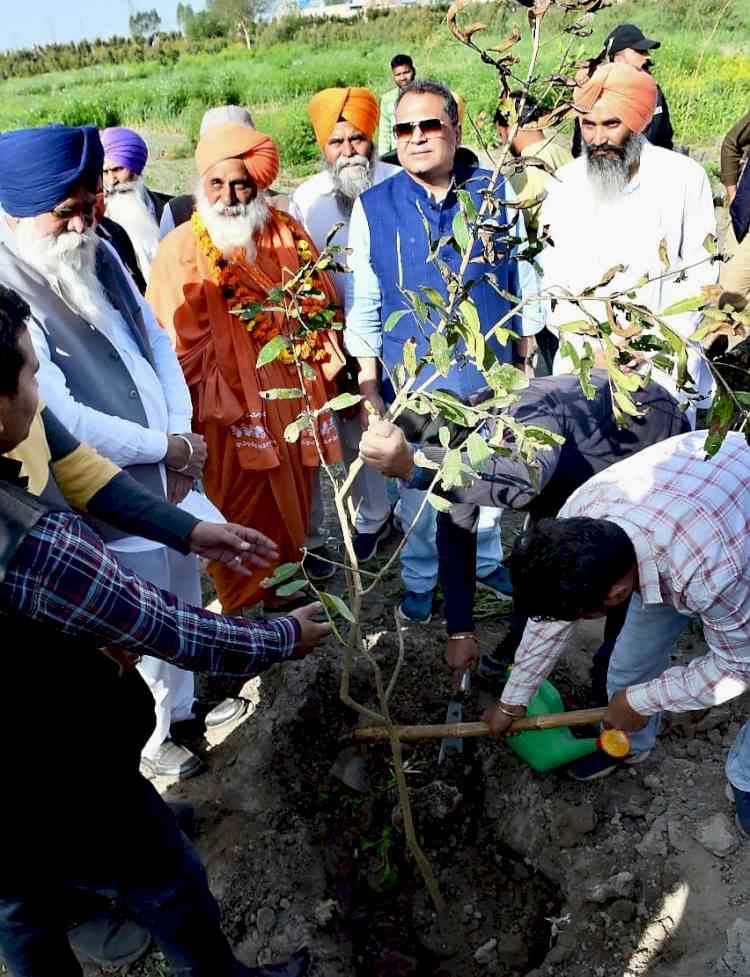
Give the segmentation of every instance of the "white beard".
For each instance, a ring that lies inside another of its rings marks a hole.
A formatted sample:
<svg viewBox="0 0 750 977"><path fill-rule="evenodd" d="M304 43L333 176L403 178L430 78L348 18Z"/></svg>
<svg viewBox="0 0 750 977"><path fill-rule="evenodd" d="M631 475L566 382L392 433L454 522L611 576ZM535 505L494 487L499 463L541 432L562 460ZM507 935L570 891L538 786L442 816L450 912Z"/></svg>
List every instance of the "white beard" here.
<svg viewBox="0 0 750 977"><path fill-rule="evenodd" d="M259 191L256 197L248 204L242 204L226 207L219 201L212 205L207 198L200 180L195 193L198 213L206 228L214 245L221 250L225 257L229 258L239 249L244 249L247 262L253 263L257 254L255 238L268 222L271 215L265 194Z"/></svg>
<svg viewBox="0 0 750 977"><path fill-rule="evenodd" d="M90 324L107 331L112 320L117 313L108 300L96 274L96 251L98 238L91 229L83 233L65 232L57 237L39 234L32 218L20 220L16 228L16 244L20 257L47 280L52 287L58 291L70 308Z"/></svg>
<svg viewBox="0 0 750 977"><path fill-rule="evenodd" d="M150 274L150 269L160 240L159 227L148 204L144 185L141 176L129 183L116 185L121 189L106 193L106 215L123 227L127 233L134 247L140 269L147 282Z"/></svg>

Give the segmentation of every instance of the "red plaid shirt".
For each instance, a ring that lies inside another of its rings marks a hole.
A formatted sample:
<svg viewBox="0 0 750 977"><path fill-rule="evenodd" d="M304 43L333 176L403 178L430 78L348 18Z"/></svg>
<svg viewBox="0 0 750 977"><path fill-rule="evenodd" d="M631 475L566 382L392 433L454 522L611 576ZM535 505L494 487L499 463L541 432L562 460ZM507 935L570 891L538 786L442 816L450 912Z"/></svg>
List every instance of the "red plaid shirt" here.
<svg viewBox="0 0 750 977"><path fill-rule="evenodd" d="M679 711L709 707L734 697L750 686L750 448L741 434L730 434L716 457L705 459L705 431L697 431L661 442L599 473L575 492L561 509L559 517L586 517L610 520L626 531L636 551L640 594L644 604L667 604L686 615L700 616L709 652L684 667L671 667L655 680L629 687L627 695L630 705L644 716L664 710ZM574 629L575 622L529 622L502 697L505 704L527 704L544 678L549 674Z"/></svg>

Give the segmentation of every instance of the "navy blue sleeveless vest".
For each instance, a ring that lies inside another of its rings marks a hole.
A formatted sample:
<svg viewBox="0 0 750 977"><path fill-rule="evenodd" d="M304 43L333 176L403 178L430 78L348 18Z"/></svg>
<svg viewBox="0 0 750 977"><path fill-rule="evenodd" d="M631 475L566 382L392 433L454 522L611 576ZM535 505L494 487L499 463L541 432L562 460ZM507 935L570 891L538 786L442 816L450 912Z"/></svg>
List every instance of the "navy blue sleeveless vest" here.
<svg viewBox="0 0 750 977"><path fill-rule="evenodd" d="M481 190L487 186L491 175L487 170L476 168L456 168L454 188L438 203L404 171L371 188L360 197L370 230L371 262L381 289L381 324L385 323L391 313L409 307L399 287L416 291L427 285L446 297L448 291L435 263L427 260L429 247L423 217L428 222L433 242L452 233L452 222L460 207L455 188L468 190L478 208L482 201ZM519 295L517 266L506 245L504 254L498 244L498 260L495 264L469 263L465 281L476 281L470 293L478 312L484 334L510 309L510 303L501 297L487 280L490 276L497 286L513 295ZM404 343L412 336L417 342L417 357L429 351L429 337L421 333L414 315L409 314L402 317L393 330L383 334L383 361L390 371L402 358ZM462 340L457 348L459 362L453 366L448 377L440 379L434 386L449 390L464 399L486 385L481 373L467 360L463 361L460 355L466 350ZM458 271L462 258L452 247L445 245L437 256L454 271ZM511 358L510 344L501 344L492 338L489 344L501 362L509 362ZM482 245L475 241L471 257L482 256ZM504 194L504 182L501 178L495 191L500 200ZM501 223L508 223L503 207L496 218ZM403 280L399 283L398 239ZM505 325L513 330L518 324L512 319Z"/></svg>

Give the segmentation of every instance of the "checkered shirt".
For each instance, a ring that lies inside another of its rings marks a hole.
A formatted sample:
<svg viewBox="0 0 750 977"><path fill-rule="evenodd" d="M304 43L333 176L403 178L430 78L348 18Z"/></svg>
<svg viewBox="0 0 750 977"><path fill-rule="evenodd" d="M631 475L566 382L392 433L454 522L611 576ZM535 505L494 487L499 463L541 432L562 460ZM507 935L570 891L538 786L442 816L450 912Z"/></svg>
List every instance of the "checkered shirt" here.
<svg viewBox="0 0 750 977"><path fill-rule="evenodd" d="M291 657L300 634L299 625L291 616L271 620L221 616L192 606L123 569L94 532L73 513L56 511L44 515L21 543L0 586L0 610L53 624L66 636L80 636L103 645L152 655L186 669L230 676L254 676L275 663Z"/></svg>
<svg viewBox="0 0 750 977"><path fill-rule="evenodd" d="M559 517L587 517L610 520L625 530L636 551L640 595L644 604L669 604L682 614L700 617L709 651L683 667L671 667L654 680L629 687L627 697L631 707L646 716L663 710L680 711L709 707L735 697L750 686L750 446L741 434L730 434L717 455L707 460L703 449L705 430L674 437L644 450L596 475L576 491L560 510ZM529 622L502 697L505 704L527 704L554 665L576 625L570 622Z"/></svg>

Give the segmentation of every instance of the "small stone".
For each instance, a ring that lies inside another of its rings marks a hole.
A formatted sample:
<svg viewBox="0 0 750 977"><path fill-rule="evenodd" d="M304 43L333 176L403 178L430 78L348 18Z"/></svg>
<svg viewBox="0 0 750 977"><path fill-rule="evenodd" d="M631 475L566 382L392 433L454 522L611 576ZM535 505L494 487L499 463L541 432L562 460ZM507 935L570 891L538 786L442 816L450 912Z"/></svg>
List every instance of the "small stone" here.
<svg viewBox="0 0 750 977"><path fill-rule="evenodd" d="M667 822L667 832L669 843L677 852L684 852L688 850L690 844L689 837L682 822L676 818L669 818Z"/></svg>
<svg viewBox="0 0 750 977"><path fill-rule="evenodd" d="M262 934L269 934L275 925L276 917L274 910L267 906L263 906L258 910L257 917L257 925L258 931Z"/></svg>
<svg viewBox="0 0 750 977"><path fill-rule="evenodd" d="M286 898L282 898L279 902L279 906L281 910L285 911L289 909L291 905L290 900Z"/></svg>
<svg viewBox="0 0 750 977"><path fill-rule="evenodd" d="M736 833L727 815L723 813L718 813L698 823L694 837L707 850L718 857L724 858L737 849L739 843Z"/></svg>
<svg viewBox="0 0 750 977"><path fill-rule="evenodd" d="M477 949L474 954L474 958L477 963L483 966L487 966L495 962L497 957L497 939L494 938L489 940Z"/></svg>
<svg viewBox="0 0 750 977"><path fill-rule="evenodd" d="M719 962L719 972L723 974L742 975L750 973L750 921L741 917L736 919L727 931L727 950Z"/></svg>
<svg viewBox="0 0 750 977"><path fill-rule="evenodd" d="M328 899L317 903L313 911L313 915L316 923L321 928L330 924L335 916L336 908L336 902L332 899Z"/></svg>
<svg viewBox="0 0 750 977"><path fill-rule="evenodd" d="M644 787L650 790L657 791L661 786L661 780L657 775L653 774L649 774L643 778Z"/></svg>
<svg viewBox="0 0 750 977"><path fill-rule="evenodd" d="M588 900L597 903L603 903L615 898L626 898L632 895L634 884L634 878L631 872L623 871L611 877L605 881L594 885L588 894Z"/></svg>
<svg viewBox="0 0 750 977"><path fill-rule="evenodd" d="M663 857L667 855L668 849L666 835L667 825L666 816L660 815L654 821L649 830L640 842L635 846L637 851L644 856L656 856Z"/></svg>

